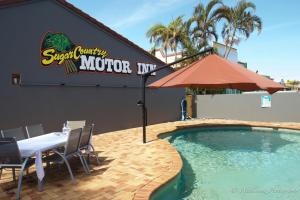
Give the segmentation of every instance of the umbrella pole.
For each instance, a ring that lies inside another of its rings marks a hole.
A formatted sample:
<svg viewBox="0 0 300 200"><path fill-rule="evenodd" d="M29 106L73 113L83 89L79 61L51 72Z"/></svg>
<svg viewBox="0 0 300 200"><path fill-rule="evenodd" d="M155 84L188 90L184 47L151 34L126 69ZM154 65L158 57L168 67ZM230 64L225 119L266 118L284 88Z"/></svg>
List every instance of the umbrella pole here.
<svg viewBox="0 0 300 200"><path fill-rule="evenodd" d="M169 67L173 65L181 62L194 57L202 55L207 53L211 53L213 52L213 48L209 48L195 54L178 60L171 63L165 65L159 68L157 68L146 73L142 74L142 100L137 103L139 105L137 106L142 106L142 110L143 126L143 143L146 143L146 135L147 117L146 98L146 83L149 76L154 72L156 72Z"/></svg>
<svg viewBox="0 0 300 200"><path fill-rule="evenodd" d="M142 79L142 110L143 126L143 143L146 143L146 131L147 121L146 104L146 83L148 78L149 77L145 75L145 77L143 74Z"/></svg>

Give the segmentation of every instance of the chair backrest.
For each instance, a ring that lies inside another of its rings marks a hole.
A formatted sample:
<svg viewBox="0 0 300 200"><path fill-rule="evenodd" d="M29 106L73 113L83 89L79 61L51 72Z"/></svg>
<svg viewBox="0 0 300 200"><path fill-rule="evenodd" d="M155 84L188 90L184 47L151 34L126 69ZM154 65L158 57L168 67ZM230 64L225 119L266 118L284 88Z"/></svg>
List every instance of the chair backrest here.
<svg viewBox="0 0 300 200"><path fill-rule="evenodd" d="M65 156L72 154L78 151L81 137L82 129L83 128L78 128L80 129L75 129L70 131L67 142L65 146L65 153L64 151Z"/></svg>
<svg viewBox="0 0 300 200"><path fill-rule="evenodd" d="M22 161L18 145L15 138L0 138L0 165L3 164L21 164L22 162Z"/></svg>
<svg viewBox="0 0 300 200"><path fill-rule="evenodd" d="M29 138L27 137L29 136L25 133L23 128L21 127L17 128L4 130L2 130L3 137L5 138L14 137L16 140L17 141L25 139Z"/></svg>
<svg viewBox="0 0 300 200"><path fill-rule="evenodd" d="M85 126L82 131L81 137L80 148L86 147L87 146L91 143L90 142L92 135L94 127L94 124L93 124L89 126Z"/></svg>
<svg viewBox="0 0 300 200"><path fill-rule="evenodd" d="M83 128L85 126L86 122L86 120L82 120L78 121L68 121L66 122L69 128L72 130L80 128Z"/></svg>
<svg viewBox="0 0 300 200"><path fill-rule="evenodd" d="M38 136L43 135L45 134L42 124L37 124L35 125L26 126L25 128L27 133L30 138Z"/></svg>

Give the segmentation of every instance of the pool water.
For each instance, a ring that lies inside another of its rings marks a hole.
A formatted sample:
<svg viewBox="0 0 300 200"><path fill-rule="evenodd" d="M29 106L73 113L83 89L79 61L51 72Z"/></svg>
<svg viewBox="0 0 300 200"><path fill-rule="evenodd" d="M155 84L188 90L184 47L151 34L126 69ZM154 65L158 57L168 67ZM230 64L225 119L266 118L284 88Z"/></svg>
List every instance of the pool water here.
<svg viewBox="0 0 300 200"><path fill-rule="evenodd" d="M300 200L300 133L290 132L255 130L246 127L232 128L226 127L222 128L208 128L188 129L176 132L166 138L177 150L181 155L184 165L180 175L173 182L168 184L153 195L152 200L182 200L180 199L197 200Z"/></svg>

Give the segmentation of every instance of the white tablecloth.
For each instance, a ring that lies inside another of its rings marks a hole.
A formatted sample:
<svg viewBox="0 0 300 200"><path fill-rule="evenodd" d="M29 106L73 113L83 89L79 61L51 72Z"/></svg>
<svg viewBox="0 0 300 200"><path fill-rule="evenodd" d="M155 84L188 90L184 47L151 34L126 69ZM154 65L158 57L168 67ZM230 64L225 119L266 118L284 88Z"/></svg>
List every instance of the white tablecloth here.
<svg viewBox="0 0 300 200"><path fill-rule="evenodd" d="M59 147L64 146L67 140L67 135L59 132L55 132L51 133L35 137L23 140L21 140L17 142L19 147L20 152L22 157L26 158L27 157L35 156L36 157L35 161L36 169L37 176L39 180L43 180L45 174L44 171L42 160L42 152L43 152Z"/></svg>

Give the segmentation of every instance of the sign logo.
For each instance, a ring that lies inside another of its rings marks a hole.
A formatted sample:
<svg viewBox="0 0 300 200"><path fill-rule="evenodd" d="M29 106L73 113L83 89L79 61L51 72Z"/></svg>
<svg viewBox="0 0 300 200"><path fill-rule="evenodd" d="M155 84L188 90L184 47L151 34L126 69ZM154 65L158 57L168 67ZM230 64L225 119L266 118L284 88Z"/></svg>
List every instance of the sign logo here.
<svg viewBox="0 0 300 200"><path fill-rule="evenodd" d="M61 33L47 33L43 39L41 49L41 62L43 66L58 65L63 65L67 74L77 73L82 71L101 72L114 73L131 74L132 72L129 61L125 60L114 59L108 58L109 55L107 51L100 48L86 48L82 46L74 44L65 34ZM156 64L136 63L137 67L137 74L140 75L156 68ZM151 74L155 76L155 73Z"/></svg>
<svg viewBox="0 0 300 200"><path fill-rule="evenodd" d="M271 103L272 97L269 95L262 95L261 98L261 107L264 108L270 108L271 107Z"/></svg>

